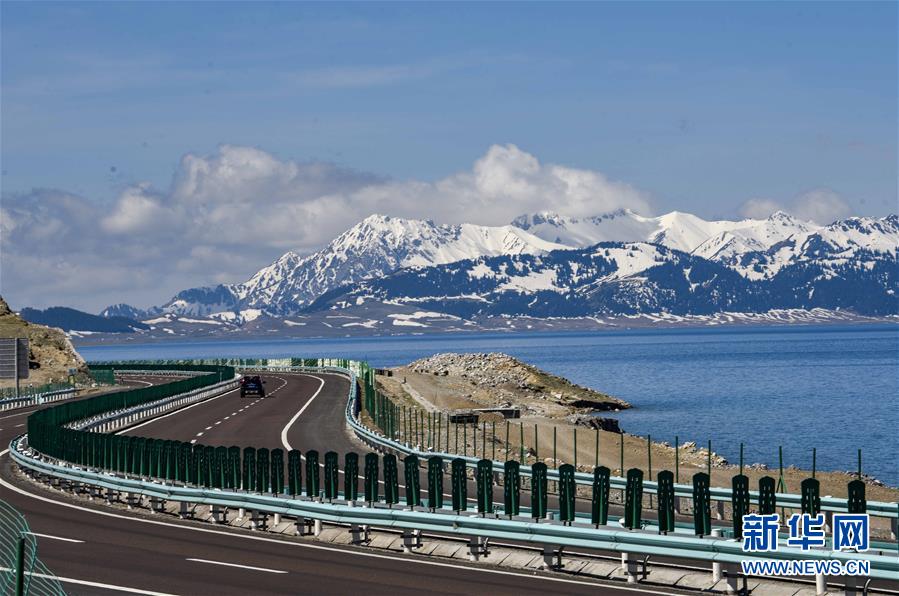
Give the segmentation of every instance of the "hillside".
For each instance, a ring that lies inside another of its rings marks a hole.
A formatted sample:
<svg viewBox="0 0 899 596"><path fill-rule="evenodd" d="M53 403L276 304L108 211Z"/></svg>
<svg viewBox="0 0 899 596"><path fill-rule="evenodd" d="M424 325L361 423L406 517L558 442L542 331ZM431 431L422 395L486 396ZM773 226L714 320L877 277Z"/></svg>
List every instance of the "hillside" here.
<svg viewBox="0 0 899 596"><path fill-rule="evenodd" d="M87 368L84 361L61 330L27 322L19 316L13 313L4 299L0 296L0 337L28 337L30 350L29 359L32 368L28 379L23 383L36 385L65 380L70 368L76 368L80 374L86 374ZM15 385L13 380L0 380L0 386L7 387Z"/></svg>
<svg viewBox="0 0 899 596"><path fill-rule="evenodd" d="M137 329L149 329L148 325L126 317L118 316L100 316L65 307L51 307L43 310L24 308L18 314L24 319L29 322L52 327L57 327L67 332L71 331L113 333L132 333Z"/></svg>

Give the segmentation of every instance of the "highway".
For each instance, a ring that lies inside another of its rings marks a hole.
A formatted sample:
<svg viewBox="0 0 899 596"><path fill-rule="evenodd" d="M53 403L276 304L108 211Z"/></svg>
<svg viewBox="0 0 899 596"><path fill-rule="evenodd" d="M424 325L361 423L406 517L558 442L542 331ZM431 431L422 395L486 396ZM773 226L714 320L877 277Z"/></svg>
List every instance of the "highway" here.
<svg viewBox="0 0 899 596"><path fill-rule="evenodd" d="M0 457L0 496L24 514L38 537L40 559L62 580L67 591L74 594L134 593L139 594L345 594L359 589L371 594L466 594L487 592L496 594L595 593L609 594L672 593L668 590L605 584L560 575L522 573L460 562L382 552L355 547L337 547L214 526L200 522L182 522L142 512L123 514L15 480L8 453ZM269 398L240 398L237 390L129 429L128 434L199 442L212 445L248 445L271 448L288 446L303 450L365 451L349 438L343 419L348 380L330 375L274 374L265 377ZM17 412L0 417L0 438L5 444L22 432L27 412Z"/></svg>

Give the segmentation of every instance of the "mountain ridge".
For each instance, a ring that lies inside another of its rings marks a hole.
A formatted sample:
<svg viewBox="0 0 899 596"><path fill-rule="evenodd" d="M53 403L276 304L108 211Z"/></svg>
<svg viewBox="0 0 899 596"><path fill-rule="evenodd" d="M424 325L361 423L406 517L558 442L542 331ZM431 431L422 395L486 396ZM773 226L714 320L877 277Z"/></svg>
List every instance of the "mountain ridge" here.
<svg viewBox="0 0 899 596"><path fill-rule="evenodd" d="M868 268L872 277L895 262L899 233L899 217L892 215L882 218L850 218L822 226L799 220L780 210L765 219L707 221L679 211L649 218L624 209L592 217L572 218L548 211L516 217L508 226L438 225L431 221L372 215L338 236L322 249L305 257L289 251L242 283L186 289L162 306L142 311L121 303L105 309L102 314L141 314L143 318L165 315L207 318L238 325L264 316L285 317L301 313L346 292L345 288L366 286L368 282L416 271L416 275L441 274L450 264L472 261L474 267L488 267L483 259L517 257L524 261L555 253L585 256L577 251L607 243L602 250L615 252L615 268L608 278L594 279L595 291L613 303L626 284L634 292L684 292L680 287L639 284L639 275L647 269L660 266L665 261L676 260L680 267L704 271L717 264L719 279L731 279L729 286L755 292L753 282L771 282L785 270L790 271L769 287L788 293L813 292L830 278L848 275L859 278L849 263ZM527 289L541 280L514 278L507 289ZM881 275L875 294L889 291L890 275ZM662 249L693 257L689 263L683 256L662 258ZM772 295L768 308L778 308L785 300ZM580 283L576 275L565 282L572 288ZM754 313L765 307L764 303L751 304ZM785 279L791 279L798 287L788 288ZM662 309L671 299L656 302ZM662 276L663 268L653 274Z"/></svg>

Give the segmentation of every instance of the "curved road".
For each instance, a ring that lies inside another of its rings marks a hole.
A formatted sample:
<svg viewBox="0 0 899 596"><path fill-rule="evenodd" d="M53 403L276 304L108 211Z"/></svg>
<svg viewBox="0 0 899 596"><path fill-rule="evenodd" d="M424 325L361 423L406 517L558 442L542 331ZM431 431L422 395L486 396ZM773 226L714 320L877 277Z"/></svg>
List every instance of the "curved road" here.
<svg viewBox="0 0 899 596"><path fill-rule="evenodd" d="M485 592L498 594L595 593L611 594L654 593L652 589L632 588L546 574L530 574L411 555L399 555L352 547L337 547L214 526L199 522L178 522L141 512L122 514L15 480L7 453L0 459L0 496L25 514L39 541L39 556L62 580L67 591L78 594L141 593L146 594L345 594L355 590L370 594L475 593ZM235 391L129 429L128 434L183 440L213 445L251 445L257 447L285 447L283 441L300 450L363 451L348 436L343 419L348 380L334 375L266 374L267 399L243 398ZM26 411L0 416L0 438L5 444L22 432Z"/></svg>

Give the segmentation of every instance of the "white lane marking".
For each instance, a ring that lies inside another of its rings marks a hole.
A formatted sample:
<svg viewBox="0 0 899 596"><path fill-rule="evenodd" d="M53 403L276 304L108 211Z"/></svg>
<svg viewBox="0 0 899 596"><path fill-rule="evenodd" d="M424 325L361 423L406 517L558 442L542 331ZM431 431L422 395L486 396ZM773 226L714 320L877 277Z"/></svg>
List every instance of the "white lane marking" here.
<svg viewBox="0 0 899 596"><path fill-rule="evenodd" d="M0 420L16 417L24 415L28 415L37 411L36 408L30 408L26 411L20 412L1 417L0 416Z"/></svg>
<svg viewBox="0 0 899 596"><path fill-rule="evenodd" d="M197 439L194 439L190 440L191 445L192 444L196 444L197 443Z"/></svg>
<svg viewBox="0 0 899 596"><path fill-rule="evenodd" d="M94 514L140 523L163 526L190 531L194 531L256 541L273 543L283 546L288 546L339 553L348 556L358 556L391 561L395 563L399 560L395 555L351 550L301 542L296 542L226 531L129 516L84 507L71 503L61 502L26 491L0 478L0 485L26 496L62 507L67 507ZM530 579L588 586L600 588L607 584L518 572L462 565L457 562L452 563L415 559L402 559L402 562L456 569L461 568L475 572L522 577L526 577ZM614 585L616 590L635 592L657 595L668 596L667 592L652 591L645 589ZM0 458L10 451L6 449L0 452Z"/></svg>
<svg viewBox="0 0 899 596"><path fill-rule="evenodd" d="M203 430L209 430L213 427L211 425L209 426L208 426Z"/></svg>
<svg viewBox="0 0 899 596"><path fill-rule="evenodd" d="M62 537L33 532L27 532L31 535L44 538L51 539L73 543L83 543L86 541L74 539Z"/></svg>
<svg viewBox="0 0 899 596"><path fill-rule="evenodd" d="M238 391L238 389L234 389L218 396L207 399L174 411L164 415L156 417L134 426L116 432L115 434L121 434L132 431L144 426L158 421L173 415L182 413L190 409L200 405L207 404L213 401L234 393Z"/></svg>
<svg viewBox="0 0 899 596"><path fill-rule="evenodd" d="M219 425L223 422L221 420L216 422L215 421L215 425Z"/></svg>
<svg viewBox="0 0 899 596"><path fill-rule="evenodd" d="M198 437L202 436L205 433L203 432L199 432L195 435Z"/></svg>
<svg viewBox="0 0 899 596"><path fill-rule="evenodd" d="M25 426L25 424L23 423L21 424L15 425L14 428L17 428Z"/></svg>
<svg viewBox="0 0 899 596"><path fill-rule="evenodd" d="M281 441L283 446L288 450L292 449L287 437L288 436L288 432L291 427L318 395L319 395L325 384L325 380L323 378L310 375L303 375L317 380L320 382L320 386L304 405L302 407L290 420L282 430L281 435Z"/></svg>
<svg viewBox="0 0 899 596"><path fill-rule="evenodd" d="M264 568L239 564L229 563L209 560L194 558L186 558L187 561L218 565L238 568L280 574L287 574L287 571Z"/></svg>
<svg viewBox="0 0 899 596"><path fill-rule="evenodd" d="M178 596L170 593L146 590L118 585L109 584L45 574L30 572L25 573L31 577L44 579L57 580L63 583L68 583L93 587L121 592L151 596ZM0 567L0 571L5 572L12 572L12 568Z"/></svg>
<svg viewBox="0 0 899 596"><path fill-rule="evenodd" d="M232 412L231 416L232 414L232 416L237 415L237 412Z"/></svg>

